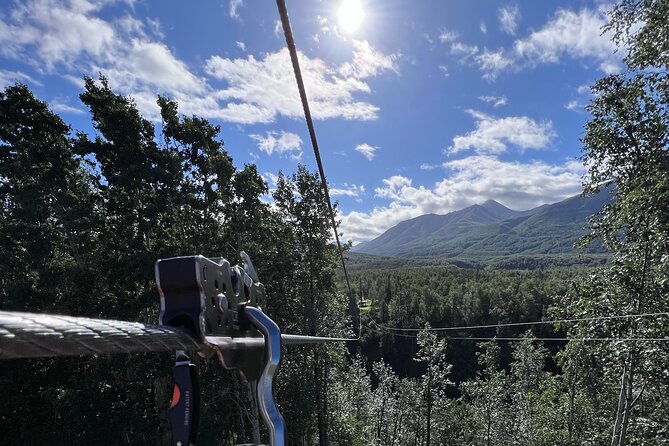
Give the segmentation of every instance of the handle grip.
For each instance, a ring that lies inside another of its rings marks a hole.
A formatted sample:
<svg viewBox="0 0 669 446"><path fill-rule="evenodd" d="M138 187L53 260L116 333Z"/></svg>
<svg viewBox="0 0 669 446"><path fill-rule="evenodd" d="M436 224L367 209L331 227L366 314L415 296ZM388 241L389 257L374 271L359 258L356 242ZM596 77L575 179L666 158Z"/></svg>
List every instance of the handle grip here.
<svg viewBox="0 0 669 446"><path fill-rule="evenodd" d="M196 440L200 401L199 392L199 383L195 365L191 363L190 358L182 353L178 353L176 363L173 369L173 377L174 383L172 399L168 413L172 434L172 446L193 446Z"/></svg>

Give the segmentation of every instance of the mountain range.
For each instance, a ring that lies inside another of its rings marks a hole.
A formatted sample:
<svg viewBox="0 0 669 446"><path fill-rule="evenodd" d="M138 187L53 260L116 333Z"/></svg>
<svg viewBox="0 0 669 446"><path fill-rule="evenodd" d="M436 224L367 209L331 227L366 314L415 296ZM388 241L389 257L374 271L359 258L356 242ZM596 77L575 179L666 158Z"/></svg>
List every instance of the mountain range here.
<svg viewBox="0 0 669 446"><path fill-rule="evenodd" d="M588 218L601 210L611 199L612 190L605 188L600 193L587 196L575 196L553 204L546 204L527 211L516 211L492 200L443 215L427 214L399 223L374 239L354 246L351 252L384 256L488 259L513 255L549 255L577 254L573 244L588 231ZM584 252L599 253L603 252L601 245L594 244Z"/></svg>

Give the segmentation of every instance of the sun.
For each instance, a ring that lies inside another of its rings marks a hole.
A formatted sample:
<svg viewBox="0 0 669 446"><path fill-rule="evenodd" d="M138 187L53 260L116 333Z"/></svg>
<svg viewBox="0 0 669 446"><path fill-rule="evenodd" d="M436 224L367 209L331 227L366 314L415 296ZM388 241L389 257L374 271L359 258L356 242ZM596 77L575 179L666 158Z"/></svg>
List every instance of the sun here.
<svg viewBox="0 0 669 446"><path fill-rule="evenodd" d="M360 26L365 15L360 0L343 0L343 1L338 11L339 24L346 32L351 33L355 32Z"/></svg>

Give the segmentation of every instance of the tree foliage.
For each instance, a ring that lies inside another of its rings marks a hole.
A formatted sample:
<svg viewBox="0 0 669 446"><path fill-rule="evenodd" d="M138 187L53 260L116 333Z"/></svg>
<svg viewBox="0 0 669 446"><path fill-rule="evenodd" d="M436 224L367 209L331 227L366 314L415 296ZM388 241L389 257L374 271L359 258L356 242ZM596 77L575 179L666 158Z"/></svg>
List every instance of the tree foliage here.
<svg viewBox="0 0 669 446"><path fill-rule="evenodd" d="M669 272L669 165L669 79L666 72L669 46L667 3L663 1L623 1L613 8L609 28L620 46L627 49L626 61L628 69L625 73L607 76L592 86L594 98L588 108L592 115L583 138L583 159L588 169L584 182L587 194L606 187L613 190L614 201L594 218L592 238L600 238L612 252L612 265L594 274L575 288L570 313L581 316L631 315L666 311L669 300L667 276ZM667 433L660 428L661 420L666 417L666 409L655 404L666 388L666 344L641 340L585 347L594 356L603 370L602 387L609 393L604 406L596 408L597 412L610 421L610 445L617 446L632 444L652 434L667 441ZM664 338L669 331L667 319L646 317L604 321L594 324L579 324L571 330L573 337Z"/></svg>
<svg viewBox="0 0 669 446"><path fill-rule="evenodd" d="M219 137L220 128L201 118L180 116L176 101L158 97L162 120L161 136L152 123L141 116L131 99L114 93L105 79L86 78L81 100L89 109L95 133L74 132L24 85L10 86L0 93L0 194L3 202L0 217L0 305L7 310L42 311L157 323L158 303L153 276L155 260L178 255L201 254L211 257L225 256L235 263L239 246L250 254L271 297L266 310L288 331L307 334L345 333L347 299L335 291L334 249L329 245L329 231L318 177L300 166L296 175L283 178L275 198L276 210L262 200L269 190L253 164L237 169ZM17 444L96 444L103 438L111 444L164 444L169 437L165 415L170 391L170 355L139 354L74 359L0 362L3 404L0 421L5 435ZM330 347L327 352L312 348L298 349L284 367L278 397L288 416L291 436L309 444L320 435L327 442L327 393L332 380L326 371L343 356L341 347ZM202 361L200 365L204 406L199 438L202 444L232 444L248 442L257 419L247 388L232 372L225 372L213 361ZM316 400L307 392L316 389Z"/></svg>

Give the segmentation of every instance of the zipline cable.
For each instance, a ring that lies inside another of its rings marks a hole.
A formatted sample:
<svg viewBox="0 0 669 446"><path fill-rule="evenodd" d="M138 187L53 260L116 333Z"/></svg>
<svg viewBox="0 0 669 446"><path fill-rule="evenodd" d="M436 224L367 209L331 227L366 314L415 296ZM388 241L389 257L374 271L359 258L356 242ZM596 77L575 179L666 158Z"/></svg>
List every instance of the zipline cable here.
<svg viewBox="0 0 669 446"><path fill-rule="evenodd" d="M129 353L169 351L173 352L177 350L192 351L210 350L213 346L220 351L234 351L238 354L246 349L262 349L265 341L260 337L206 335L206 341L195 339L180 329L165 325L153 325L124 321L32 313L0 311L0 360L8 359L92 355L120 353ZM281 343L285 346L347 341L351 339L284 334L281 335Z"/></svg>
<svg viewBox="0 0 669 446"><path fill-rule="evenodd" d="M669 316L669 312L657 312L653 313L647 313L624 315L603 316L552 320L538 321L520 322L504 323L481 325L456 326L450 327L411 328L399 328L382 325L370 318L371 322L378 327L386 330L402 332L439 331L459 331L471 329L478 329L491 328L506 327L527 326L562 323L607 320L650 317L661 316Z"/></svg>
<svg viewBox="0 0 669 446"><path fill-rule="evenodd" d="M176 328L162 325L151 325L133 322L40 314L0 311L0 359L48 357L143 352L173 351L177 350L196 351L201 349L201 345L187 334Z"/></svg>
<svg viewBox="0 0 669 446"><path fill-rule="evenodd" d="M331 202L326 178L320 154L314 126L299 62L296 47L293 36L285 0L277 0L277 4L285 37L293 68L307 125L319 172L325 197L328 207L331 221L347 286L349 298L353 297L352 290L338 233L334 210ZM358 338L359 340L361 328L359 325Z"/></svg>
<svg viewBox="0 0 669 446"><path fill-rule="evenodd" d="M566 342L567 341L592 342L669 342L669 338L584 338L549 337L548 337L535 337L529 338L533 341L547 342L554 341ZM448 336L442 338L448 341L454 340L457 341L494 341L517 342L525 340L525 338L519 337L452 337ZM386 333L390 335L409 338L418 338L418 336L412 335L406 335L398 333Z"/></svg>
<svg viewBox="0 0 669 446"><path fill-rule="evenodd" d="M595 342L669 342L669 338L648 337L636 338L597 337L568 338L566 337L531 337L531 341L540 341L544 342L551 341L559 341L564 342L568 341ZM447 340L466 341L506 341L513 342L527 339L523 337L473 336L475 337L461 336L449 336L447 335L440 338ZM385 330L377 325L378 331L392 336L415 339L419 337L417 334L410 334L393 332ZM376 324L372 321L375 326Z"/></svg>

